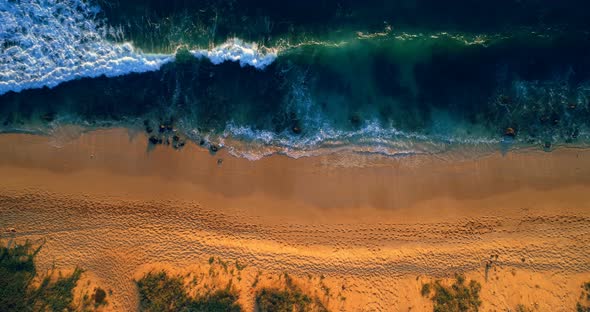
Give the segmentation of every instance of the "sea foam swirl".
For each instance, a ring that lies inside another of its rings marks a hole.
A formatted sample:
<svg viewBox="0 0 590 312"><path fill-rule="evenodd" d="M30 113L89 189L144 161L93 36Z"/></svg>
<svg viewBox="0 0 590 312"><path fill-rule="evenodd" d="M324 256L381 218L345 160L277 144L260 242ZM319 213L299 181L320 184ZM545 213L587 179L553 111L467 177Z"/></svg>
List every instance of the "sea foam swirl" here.
<svg viewBox="0 0 590 312"><path fill-rule="evenodd" d="M63 82L85 77L96 77L104 75L108 77L158 70L162 65L175 60L173 55L163 55L145 54L135 50L131 43L118 44L108 41L105 37L116 30L95 21L100 8L79 0L32 0L12 1L0 0L0 95L12 91L19 92L26 89L48 87L54 87ZM208 50L195 50L191 52L197 57L208 57L215 65L228 60L238 62L243 66L249 65L261 69L273 62L276 57L276 51L261 49L255 44L247 44L238 39L232 39L221 45Z"/></svg>
<svg viewBox="0 0 590 312"><path fill-rule="evenodd" d="M277 49L262 48L254 43L246 43L236 37L228 40L224 43L209 50L201 50L191 51L194 56L199 58L204 57L208 58L213 64L220 64L227 61L239 62L241 66L252 66L259 69L263 69L267 66L274 62L277 57Z"/></svg>
<svg viewBox="0 0 590 312"><path fill-rule="evenodd" d="M258 160L271 155L278 154L293 158L310 157L342 152L366 154L376 154L391 157L426 154L430 155L446 152L456 147L477 149L480 154L495 149L502 143L502 139L484 136L427 135L402 131L391 127L384 127L377 121L371 121L356 130L341 130L324 123L319 129L298 135L288 131L278 133L271 131L251 129L251 127L229 123L218 139L212 139L228 150L231 155L252 160ZM198 132L188 130L187 133L200 137Z"/></svg>

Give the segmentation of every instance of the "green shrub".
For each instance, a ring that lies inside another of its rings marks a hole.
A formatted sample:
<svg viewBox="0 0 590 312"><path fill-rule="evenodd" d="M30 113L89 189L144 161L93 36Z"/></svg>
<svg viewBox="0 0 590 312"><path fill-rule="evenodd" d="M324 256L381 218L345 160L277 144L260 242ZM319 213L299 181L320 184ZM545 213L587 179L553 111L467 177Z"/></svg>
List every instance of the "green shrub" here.
<svg viewBox="0 0 590 312"><path fill-rule="evenodd" d="M37 275L35 268L34 259L41 247L33 249L30 243L26 242L25 244L15 244L11 247L0 245L0 289L0 311L46 311L44 310L56 311L73 310L72 304L73 298L73 291L83 271L77 268L70 276L60 276L53 282L51 276L47 276L42 279L40 285L35 287L31 284Z"/></svg>
<svg viewBox="0 0 590 312"><path fill-rule="evenodd" d="M289 291L285 290L282 291L277 289L268 289L264 288L258 293L256 297L256 302L258 309L262 312L268 312L272 311L281 312L289 312L293 311L295 303ZM299 310L305 310L308 304L304 302Z"/></svg>
<svg viewBox="0 0 590 312"><path fill-rule="evenodd" d="M219 312L241 312L242 308L237 302L239 297L237 293L233 291L230 284L226 289L214 291L214 292L194 299L189 297L184 286L182 277L170 277L163 271L154 273L150 272L136 282L139 291L140 303L140 311L162 311Z"/></svg>
<svg viewBox="0 0 590 312"><path fill-rule="evenodd" d="M590 282L589 282L582 284L582 292L580 297L580 301L576 303L576 311L579 312L590 312Z"/></svg>
<svg viewBox="0 0 590 312"><path fill-rule="evenodd" d="M151 272L147 274L141 279L136 282L139 291L140 307L140 311L151 311L155 312L164 311L178 311L188 303L188 298L183 287L182 278L178 277L170 277L163 271L155 273Z"/></svg>
<svg viewBox="0 0 590 312"><path fill-rule="evenodd" d="M96 288L93 296L94 298L95 306L99 306L105 304L106 294L106 292L101 288Z"/></svg>
<svg viewBox="0 0 590 312"><path fill-rule="evenodd" d="M303 293L300 288L295 285L289 275L285 274L286 285L284 289L270 288L264 288L257 292L256 297L256 305L258 310L262 312L287 312L298 311L302 312L307 311L313 311L324 312L328 311L319 298L315 297L313 299L309 296Z"/></svg>
<svg viewBox="0 0 590 312"><path fill-rule="evenodd" d="M71 306L73 299L73 291L82 273L82 270L76 269L71 276L59 276L55 282L50 282L51 278L47 277L43 280L40 287L36 290L40 295L37 303L41 308L40 310L60 311L69 310L74 310Z"/></svg>
<svg viewBox="0 0 590 312"><path fill-rule="evenodd" d="M188 311L195 312L241 312L242 310L241 306L237 303L238 297L237 293L231 291L227 289L216 291L212 294L197 299L191 302L188 306Z"/></svg>
<svg viewBox="0 0 590 312"><path fill-rule="evenodd" d="M30 290L30 284L36 274L34 263L34 257L37 251L31 249L31 245L28 242L23 245L15 245L11 248L0 245L0 286L0 311L23 311L28 310L31 305Z"/></svg>
<svg viewBox="0 0 590 312"><path fill-rule="evenodd" d="M456 275L456 281L449 287L442 285L439 280L431 284L424 284L421 292L423 296L429 296L431 292L431 287L434 291L434 295L431 298L434 304L433 311L438 312L477 312L481 303L479 297L481 286L478 282L471 280L468 285L465 285L465 277L462 275Z"/></svg>
<svg viewBox="0 0 590 312"><path fill-rule="evenodd" d="M424 297L426 297L430 295L431 289L430 284L428 283L422 285L421 294Z"/></svg>

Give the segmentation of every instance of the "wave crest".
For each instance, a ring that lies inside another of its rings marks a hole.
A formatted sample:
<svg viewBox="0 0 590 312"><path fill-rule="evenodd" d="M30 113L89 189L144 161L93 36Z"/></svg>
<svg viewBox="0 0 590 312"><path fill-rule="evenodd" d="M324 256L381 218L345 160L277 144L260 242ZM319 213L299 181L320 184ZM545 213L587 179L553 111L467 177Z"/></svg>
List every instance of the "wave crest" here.
<svg viewBox="0 0 590 312"><path fill-rule="evenodd" d="M377 121L373 121L356 130L342 130L326 125L317 130L305 134L299 135L286 131L280 133L264 130L255 130L250 127L237 125L229 123L219 138L219 144L225 147L231 155L252 160L258 160L274 154L284 155L294 158L309 157L344 152L366 154L376 154L390 157L426 154L436 154L447 152L455 147L474 148L482 152L487 152L497 149L502 140L498 139L485 137L465 137L434 135L426 135L401 131L395 128L383 127Z"/></svg>
<svg viewBox="0 0 590 312"><path fill-rule="evenodd" d="M274 62L277 57L278 50L264 47L260 47L255 43L246 43L236 37L228 40L224 43L209 50L196 50L191 52L194 56L199 58L204 57L208 58L213 64L220 64L227 61L239 62L242 67L247 66L252 66L258 69L262 69Z"/></svg>
<svg viewBox="0 0 590 312"><path fill-rule="evenodd" d="M147 55L135 52L131 44L111 44L100 34L105 31L94 19L98 9L78 0L24 0L22 1L0 1L0 95L12 91L18 92L29 88L54 87L62 82L83 77L116 76L134 72L145 72L159 69L161 65L172 60L171 56Z"/></svg>
<svg viewBox="0 0 590 312"><path fill-rule="evenodd" d="M10 91L19 92L26 89L47 87L52 88L63 82L86 77L98 77L104 75L108 77L159 70L163 64L174 61L174 55L146 54L136 51L131 43L116 44L108 41L105 36L113 29L98 23L95 16L101 9L79 0L24 0L20 1L0 1L0 95ZM197 57L208 57L214 65L229 61L239 62L243 66L251 66L262 69L272 63L277 57L277 50L260 47L253 43L245 43L239 39L231 39L225 43L208 50L196 50L191 52Z"/></svg>

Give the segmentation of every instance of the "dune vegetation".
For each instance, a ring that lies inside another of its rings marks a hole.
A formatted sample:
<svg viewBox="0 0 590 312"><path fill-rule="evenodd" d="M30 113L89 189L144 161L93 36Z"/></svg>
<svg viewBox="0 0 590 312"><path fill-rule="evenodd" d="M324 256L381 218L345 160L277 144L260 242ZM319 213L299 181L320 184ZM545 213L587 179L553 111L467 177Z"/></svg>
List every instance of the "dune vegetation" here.
<svg viewBox="0 0 590 312"><path fill-rule="evenodd" d="M82 273L81 269L75 269L73 273L67 275L51 272L44 274L39 274L35 266L35 258L42 246L34 248L28 241L23 244L10 241L6 244L0 245L0 291L0 311L68 311L75 310L73 290L76 286Z"/></svg>

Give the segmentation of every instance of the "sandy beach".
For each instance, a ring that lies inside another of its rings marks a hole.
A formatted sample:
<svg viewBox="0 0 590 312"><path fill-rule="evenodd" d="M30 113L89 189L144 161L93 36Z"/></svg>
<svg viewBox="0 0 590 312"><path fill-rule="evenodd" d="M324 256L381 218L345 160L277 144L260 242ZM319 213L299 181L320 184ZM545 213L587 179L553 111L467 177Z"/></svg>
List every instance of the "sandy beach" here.
<svg viewBox="0 0 590 312"><path fill-rule="evenodd" d="M164 268L172 272L199 271L211 256L247 264L238 285L245 308L254 305L248 287L260 272L269 275L287 272L301 279L307 288L317 291L319 278L334 291L328 296L329 307L335 311L428 311L433 303L419 294L422 282L450 278L458 272L482 283L482 311L512 311L519 303L539 311L573 311L580 294L580 284L590 280L590 150L558 149L550 153L538 151L499 153L474 159L448 157L416 156L395 159L376 156L339 154L297 159L276 155L255 162L230 156L223 149L215 155L191 143L181 150L159 146L151 151L144 134L113 128L74 135L75 131L52 136L0 134L0 225L3 239L46 240L38 259L40 267L84 268L87 281L113 291L107 310L126 311L135 309L138 300L133 279L150 268ZM15 233L5 231L14 227Z"/></svg>

